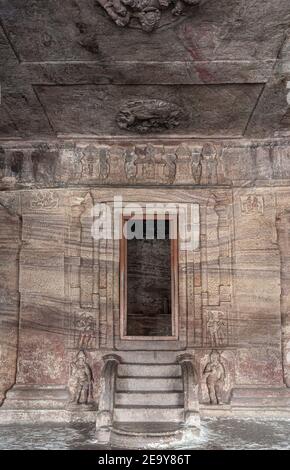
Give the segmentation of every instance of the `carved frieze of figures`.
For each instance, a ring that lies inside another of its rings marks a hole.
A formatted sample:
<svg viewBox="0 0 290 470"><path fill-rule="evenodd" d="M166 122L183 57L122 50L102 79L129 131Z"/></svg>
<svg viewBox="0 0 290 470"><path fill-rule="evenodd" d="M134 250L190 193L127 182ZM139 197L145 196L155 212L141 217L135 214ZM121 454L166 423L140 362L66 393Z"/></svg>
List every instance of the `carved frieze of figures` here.
<svg viewBox="0 0 290 470"><path fill-rule="evenodd" d="M169 130L178 127L183 116L183 113L180 107L175 104L160 100L154 99L145 99L141 100L129 101L123 105L116 117L116 120L120 128L126 130L144 134L145 133L151 133Z"/></svg>
<svg viewBox="0 0 290 470"><path fill-rule="evenodd" d="M138 182L147 183L159 181L170 184L174 181L176 169L175 159L176 159L175 155L166 155L155 147L151 145L145 146L137 146L133 149L127 150L125 157L125 172L128 180L132 182Z"/></svg>
<svg viewBox="0 0 290 470"><path fill-rule="evenodd" d="M203 374L205 379L208 392L209 400L210 404L222 404L223 389L225 381L226 375L225 368L221 359L221 355L217 350L213 350L210 354L209 359L203 371Z"/></svg>
<svg viewBox="0 0 290 470"><path fill-rule="evenodd" d="M201 161L201 148L199 147L193 149L188 147L187 145L181 145L175 150L176 158L176 175L175 182L181 184L200 184L201 172L202 172Z"/></svg>
<svg viewBox="0 0 290 470"><path fill-rule="evenodd" d="M201 156L201 174L200 183L204 185L209 184L213 184L213 185L217 184L217 177L218 155L218 149L214 144L209 143L204 145Z"/></svg>
<svg viewBox="0 0 290 470"><path fill-rule="evenodd" d="M91 367L88 363L86 355L84 351L80 350L77 354L75 360L71 363L70 368L70 376L68 386L69 391L70 395L70 404L80 405L82 404L87 405L93 401L93 376Z"/></svg>
<svg viewBox="0 0 290 470"><path fill-rule="evenodd" d="M80 317L76 319L77 339L77 346L80 350L94 348L95 346L96 329L94 317L91 315L83 313Z"/></svg>
<svg viewBox="0 0 290 470"><path fill-rule="evenodd" d="M58 208L59 204L59 201L58 196L55 191L36 191L35 193L34 191L31 199L30 204L31 209L37 209L35 210L44 209L54 209Z"/></svg>
<svg viewBox="0 0 290 470"><path fill-rule="evenodd" d="M254 194L249 194L251 195L243 196L240 198L241 204L241 210L242 214L260 214L262 215L264 211L264 203L263 198L262 196L258 196Z"/></svg>
<svg viewBox="0 0 290 470"><path fill-rule="evenodd" d="M222 311L216 310L208 310L206 313L207 320L206 318L207 343L214 347L223 345L227 343L227 320L226 316Z"/></svg>
<svg viewBox="0 0 290 470"><path fill-rule="evenodd" d="M85 178L89 180L100 180L102 181L107 179L109 175L110 171L109 156L109 152L107 148L101 147L97 147L93 145L89 145L80 151L81 155L81 161L82 169L81 178Z"/></svg>
<svg viewBox="0 0 290 470"><path fill-rule="evenodd" d="M122 27L131 26L135 28L139 28L148 33L162 26L163 23L174 22L176 18L200 3L200 0L98 0L98 2L104 9L117 26Z"/></svg>

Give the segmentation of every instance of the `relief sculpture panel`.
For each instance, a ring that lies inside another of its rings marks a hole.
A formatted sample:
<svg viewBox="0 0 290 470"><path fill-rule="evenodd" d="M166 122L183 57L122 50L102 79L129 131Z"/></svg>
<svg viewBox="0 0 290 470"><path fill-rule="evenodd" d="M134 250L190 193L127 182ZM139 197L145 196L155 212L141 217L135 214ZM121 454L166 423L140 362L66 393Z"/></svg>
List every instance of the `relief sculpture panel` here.
<svg viewBox="0 0 290 470"><path fill-rule="evenodd" d="M149 33L169 23L173 23L177 17L186 13L191 7L198 6L201 0L108 0L98 0L99 5L104 9L117 26L122 27L128 26L134 28L141 28L144 32Z"/></svg>

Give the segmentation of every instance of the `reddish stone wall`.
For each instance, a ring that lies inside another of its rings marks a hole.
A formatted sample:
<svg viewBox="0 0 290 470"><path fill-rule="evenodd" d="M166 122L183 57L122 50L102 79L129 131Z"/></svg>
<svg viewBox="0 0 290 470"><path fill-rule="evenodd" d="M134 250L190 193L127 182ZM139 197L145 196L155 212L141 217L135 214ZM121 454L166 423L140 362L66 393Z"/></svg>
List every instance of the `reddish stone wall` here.
<svg viewBox="0 0 290 470"><path fill-rule="evenodd" d="M274 390L289 385L290 366L289 347L290 340L287 280L288 276L289 221L285 213L290 210L290 147L284 142L271 149L266 142L260 147L244 143L237 147L233 143L211 144L211 152L204 157L201 144L190 144L174 147L143 146L143 155L128 159L128 148L112 147L89 164L86 160L86 146L82 147L82 169L77 181L80 187L69 187L76 183L74 169L78 167L79 154L72 149L62 149L58 160L59 175L38 182L42 189L36 188L28 170L31 189L18 187L29 183L13 177L9 180L10 190L0 193L1 210L0 251L1 362L0 389L2 396L15 382L17 345L18 349L17 385L66 387L69 379L70 367L80 349L84 349L95 376L94 388L96 397L103 354L117 350L119 355L133 358L136 350L168 349L176 355L185 350L195 353L197 368L200 372L200 400L204 404L208 399L203 373L212 349L219 349L226 370L225 401L230 402L233 390L266 387ZM92 208L97 201L112 203L113 197L121 194L126 202L167 201L198 205L200 214L200 244L193 251L180 252L179 267L180 339L167 345L121 341L119 328L119 243L111 240L96 242L91 237ZM99 158L105 159L100 166L107 171L98 174L96 162ZM109 187L119 179L121 188ZM62 167L71 158L72 167ZM7 173L0 184L7 184Z"/></svg>

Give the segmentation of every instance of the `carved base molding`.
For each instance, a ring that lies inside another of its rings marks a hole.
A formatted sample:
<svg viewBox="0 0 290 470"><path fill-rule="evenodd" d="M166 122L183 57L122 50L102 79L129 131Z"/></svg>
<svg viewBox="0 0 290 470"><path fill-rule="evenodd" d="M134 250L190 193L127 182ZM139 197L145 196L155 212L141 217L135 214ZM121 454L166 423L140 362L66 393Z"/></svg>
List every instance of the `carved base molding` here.
<svg viewBox="0 0 290 470"><path fill-rule="evenodd" d="M255 400L255 403L246 405L242 398L237 398L233 404L229 405L217 405L201 404L199 411L202 426L202 418L226 417L235 418L239 417L252 418L282 418L289 419L290 415L290 395L288 391L288 396L271 397L271 405L261 405L261 398ZM0 427L3 425L19 423L26 424L58 423L61 424L86 423L96 424L96 410L85 410L83 408L72 411L65 408L61 409L47 409L44 407L41 409L29 409L25 408L19 409L7 409L1 406L0 413ZM111 431L106 428L102 428L96 437L99 443L108 441L109 436L112 443L114 439L115 430ZM109 430L110 436L104 435L102 439L102 433L106 433ZM274 388L267 391L277 392ZM261 389L256 389L258 393ZM284 405L287 400L288 405Z"/></svg>
<svg viewBox="0 0 290 470"><path fill-rule="evenodd" d="M6 398L0 410L0 425L15 423L39 424L48 422L59 423L80 423L95 422L96 408L93 404L76 406L72 407L69 403L69 394L66 386L46 386L24 385L16 385L6 394Z"/></svg>

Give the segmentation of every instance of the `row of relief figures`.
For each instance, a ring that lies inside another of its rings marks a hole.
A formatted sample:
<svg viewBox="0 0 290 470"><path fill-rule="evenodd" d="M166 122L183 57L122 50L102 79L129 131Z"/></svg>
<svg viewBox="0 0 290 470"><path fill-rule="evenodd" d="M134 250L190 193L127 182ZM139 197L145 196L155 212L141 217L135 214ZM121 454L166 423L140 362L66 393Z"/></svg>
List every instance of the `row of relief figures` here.
<svg viewBox="0 0 290 470"><path fill-rule="evenodd" d="M204 311L203 338L202 343L210 347L225 347L229 345L231 335L228 317L227 313L219 309L208 309ZM92 313L84 312L79 315L76 315L74 319L74 324L73 333L71 339L71 347L82 350L93 350L98 349L98 340L99 330L95 316Z"/></svg>
<svg viewBox="0 0 290 470"><path fill-rule="evenodd" d="M195 363L194 357L192 357L195 379L195 383L198 384L200 401L216 405L227 403L230 399L234 373L232 362L232 353L228 354L217 349L213 349L202 357L199 365ZM93 368L90 363L87 353L83 350L79 350L70 363L70 374L68 384L68 389L70 397L70 403L73 405L93 405L97 403L101 392L101 388L106 386L101 378L102 374L94 378Z"/></svg>
<svg viewBox="0 0 290 470"><path fill-rule="evenodd" d="M149 143L132 145L104 145L89 144L79 145L67 143L59 146L44 144L35 145L25 149L0 146L0 188L26 187L35 184L39 187L55 187L73 184L155 184L224 185L230 185L235 181L246 180L250 181L270 179L283 179L290 178L290 146L269 145L261 146L253 144L247 146L235 147L228 144L209 143L189 145L183 144L177 146L163 145L154 145Z"/></svg>

